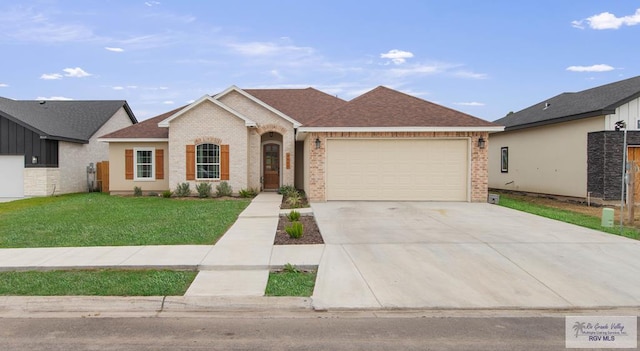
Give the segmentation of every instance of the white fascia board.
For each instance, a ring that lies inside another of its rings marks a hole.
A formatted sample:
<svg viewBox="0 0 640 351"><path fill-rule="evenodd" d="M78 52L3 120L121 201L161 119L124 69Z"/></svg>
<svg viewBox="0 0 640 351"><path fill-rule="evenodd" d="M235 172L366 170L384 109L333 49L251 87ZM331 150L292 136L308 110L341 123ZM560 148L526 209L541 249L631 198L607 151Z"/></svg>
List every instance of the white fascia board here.
<svg viewBox="0 0 640 351"><path fill-rule="evenodd" d="M216 100L222 97L232 91L235 91L254 102L284 119L293 124L294 128L298 128L302 125L301 123L292 118L280 111L267 104L255 97L234 85L222 92L214 96Z"/></svg>
<svg viewBox="0 0 640 351"><path fill-rule="evenodd" d="M496 126L492 127L304 127L298 128L298 133L321 132L496 132L505 130L503 126Z"/></svg>
<svg viewBox="0 0 640 351"><path fill-rule="evenodd" d="M158 123L158 126L161 127L168 128L171 121L179 117L196 106L206 101L213 103L241 119L245 122L245 126L250 127L254 127L258 125L255 122L238 112L226 105L208 95L201 96L202 97L183 109L174 114L169 117Z"/></svg>
<svg viewBox="0 0 640 351"><path fill-rule="evenodd" d="M132 142L130 143L137 142L167 142L170 140L167 138L98 138L97 141L100 142L104 142L108 143L113 142L113 143L128 142L126 143Z"/></svg>

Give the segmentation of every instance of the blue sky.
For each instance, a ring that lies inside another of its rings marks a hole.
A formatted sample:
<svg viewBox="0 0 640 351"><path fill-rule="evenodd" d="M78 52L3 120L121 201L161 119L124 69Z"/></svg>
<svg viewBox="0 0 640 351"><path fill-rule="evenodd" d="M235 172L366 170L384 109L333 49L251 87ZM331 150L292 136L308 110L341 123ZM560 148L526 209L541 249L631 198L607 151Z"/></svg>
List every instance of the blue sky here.
<svg viewBox="0 0 640 351"><path fill-rule="evenodd" d="M126 99L140 121L235 85L244 88L302 88L310 86L348 100L381 84L491 121L565 91L576 91L640 75L640 1L522 1L480 0L312 1L297 0L269 1L189 1L185 0L137 1L10 1L0 0L0 44L3 52L0 72L0 96L16 99Z"/></svg>

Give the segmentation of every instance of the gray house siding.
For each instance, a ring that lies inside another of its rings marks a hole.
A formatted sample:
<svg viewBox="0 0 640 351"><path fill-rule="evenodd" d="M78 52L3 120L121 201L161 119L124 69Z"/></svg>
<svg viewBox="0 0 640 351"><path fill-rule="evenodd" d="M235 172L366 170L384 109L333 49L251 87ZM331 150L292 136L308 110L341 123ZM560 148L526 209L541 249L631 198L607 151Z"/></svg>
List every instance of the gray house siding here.
<svg viewBox="0 0 640 351"><path fill-rule="evenodd" d="M25 167L58 167L58 140L41 139L39 134L0 115L0 155L24 155L25 161ZM32 156L37 156L37 163L32 162Z"/></svg>

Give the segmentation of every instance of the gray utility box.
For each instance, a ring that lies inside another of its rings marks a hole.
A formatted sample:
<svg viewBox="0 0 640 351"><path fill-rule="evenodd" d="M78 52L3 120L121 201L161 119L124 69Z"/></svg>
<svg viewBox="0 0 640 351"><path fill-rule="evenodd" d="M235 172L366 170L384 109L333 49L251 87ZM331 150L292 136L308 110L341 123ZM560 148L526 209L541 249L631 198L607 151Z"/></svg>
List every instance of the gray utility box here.
<svg viewBox="0 0 640 351"><path fill-rule="evenodd" d="M499 195L497 194L489 194L488 197L488 203L493 204L498 204L499 202Z"/></svg>

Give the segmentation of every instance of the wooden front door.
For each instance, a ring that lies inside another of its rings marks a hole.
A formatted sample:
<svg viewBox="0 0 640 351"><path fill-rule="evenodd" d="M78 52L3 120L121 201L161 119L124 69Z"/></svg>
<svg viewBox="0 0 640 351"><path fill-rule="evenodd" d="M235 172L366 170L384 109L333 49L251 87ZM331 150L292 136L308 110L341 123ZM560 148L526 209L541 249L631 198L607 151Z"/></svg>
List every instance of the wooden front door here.
<svg viewBox="0 0 640 351"><path fill-rule="evenodd" d="M280 177L280 146L277 144L265 144L263 147L263 175L264 179L263 188L266 190L271 190L278 189L280 185L279 183Z"/></svg>
<svg viewBox="0 0 640 351"><path fill-rule="evenodd" d="M634 187L633 191L634 195L634 201L636 205L640 204L640 147L628 147L627 160L630 162L631 168L629 172L634 172Z"/></svg>

